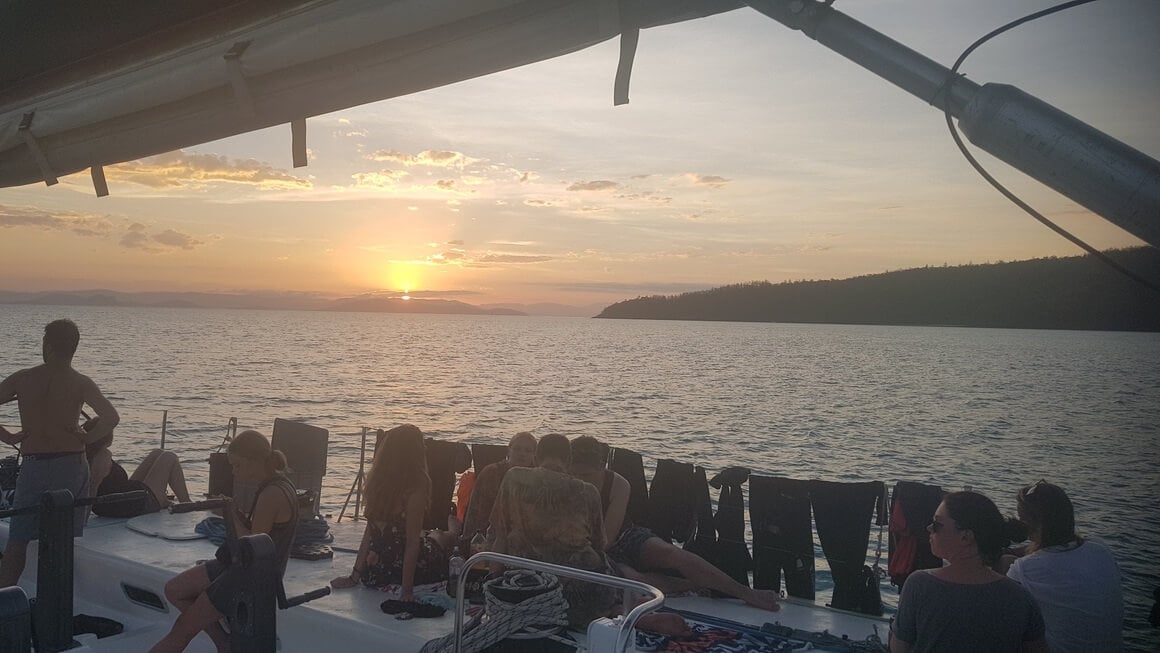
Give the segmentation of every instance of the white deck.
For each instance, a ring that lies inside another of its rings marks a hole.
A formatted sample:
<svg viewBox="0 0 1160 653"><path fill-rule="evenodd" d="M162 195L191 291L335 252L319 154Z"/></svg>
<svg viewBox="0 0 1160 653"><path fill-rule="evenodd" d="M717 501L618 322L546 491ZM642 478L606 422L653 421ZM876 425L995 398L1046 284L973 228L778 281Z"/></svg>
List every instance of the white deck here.
<svg viewBox="0 0 1160 653"><path fill-rule="evenodd" d="M122 581L164 596L163 585L173 575L213 555L217 547L205 539L180 541L148 536L127 528L125 520L93 517L83 537L75 541L75 612L116 619L126 625L123 634L99 640L90 635L77 638L84 647L72 650L144 652L166 633L177 613L170 607L166 613L129 602L122 589ZM380 611L380 603L390 595L363 588L335 591L332 595L277 613L282 652L313 652L341 647L342 653L369 651L417 651L427 641L450 633L454 627L451 611L441 618L398 620ZM886 621L789 600L777 614L755 609L736 601L691 597L670 597L665 604L674 608L712 615L718 618L758 626L771 621L809 631L827 631L860 640L872 634L876 623L881 637L886 638ZM350 572L355 554L336 551L333 560L309 561L290 559L285 578L286 593L291 596L326 586L331 578ZM332 526L336 547L355 549L361 535L362 524L343 523ZM30 545L28 565L21 583L30 596L35 595L36 544ZM215 649L203 633L191 644L190 652L211 652ZM0 521L0 541L7 538L7 523ZM161 512L154 517L163 521L171 517Z"/></svg>

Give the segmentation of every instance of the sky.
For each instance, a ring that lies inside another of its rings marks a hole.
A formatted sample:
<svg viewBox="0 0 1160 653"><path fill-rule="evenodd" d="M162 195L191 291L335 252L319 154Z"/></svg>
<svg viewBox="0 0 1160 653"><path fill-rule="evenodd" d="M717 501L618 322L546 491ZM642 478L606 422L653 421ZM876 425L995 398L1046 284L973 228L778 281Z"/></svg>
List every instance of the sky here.
<svg viewBox="0 0 1160 653"><path fill-rule="evenodd" d="M952 143L940 112L803 36L747 8L708 18L642 31L633 69L629 105L614 107L611 101L619 49L616 39L577 53L474 80L307 119L308 167L292 168L288 124L107 168L111 196L95 198L87 172L61 179L60 185L0 189L0 290L301 291L335 295L384 292L481 304L549 302L581 306L759 280L834 279L908 268L1074 255L1080 252L999 196L968 165ZM1160 1L1102 0L1019 27L981 47L961 69L971 80L1013 84L1154 157L1160 157ZM1054 4L1037 0L909 1L838 2L835 7L948 67L973 40L1010 20ZM1133 246L1141 241L978 150L973 150L987 168L1035 207L1099 249Z"/></svg>

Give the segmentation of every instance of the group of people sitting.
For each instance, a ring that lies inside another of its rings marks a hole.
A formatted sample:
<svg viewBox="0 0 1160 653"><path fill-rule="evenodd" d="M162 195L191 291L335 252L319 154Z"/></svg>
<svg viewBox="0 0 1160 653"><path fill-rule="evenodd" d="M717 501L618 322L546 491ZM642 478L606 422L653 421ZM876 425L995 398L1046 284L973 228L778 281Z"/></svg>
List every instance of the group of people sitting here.
<svg viewBox="0 0 1160 653"><path fill-rule="evenodd" d="M1073 504L1062 488L1042 480L1017 492L1018 520L1005 519L993 501L979 493L968 491L946 494L927 528L933 553L944 561L944 567L913 573L905 580L891 634L892 653L915 651L1122 651L1123 604L1119 569L1110 550L1100 542L1076 534ZM1030 544L1011 548L1010 544L1020 529L1025 529Z"/></svg>

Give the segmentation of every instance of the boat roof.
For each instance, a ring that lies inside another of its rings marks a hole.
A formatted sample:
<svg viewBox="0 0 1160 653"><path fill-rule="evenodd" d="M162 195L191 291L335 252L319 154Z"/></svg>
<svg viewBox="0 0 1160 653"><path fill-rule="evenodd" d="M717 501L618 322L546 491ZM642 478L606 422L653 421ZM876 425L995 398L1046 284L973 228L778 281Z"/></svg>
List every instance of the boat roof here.
<svg viewBox="0 0 1160 653"><path fill-rule="evenodd" d="M55 183L56 176L140 158L497 72L580 50L623 33L628 37L622 49L621 76L625 86L638 29L701 17L738 8L744 4L735 0L388 0L207 0L196 3L161 3L139 0L111 3L77 3L64 0L10 0L0 5L0 42L7 44L0 62L0 188L37 182Z"/></svg>

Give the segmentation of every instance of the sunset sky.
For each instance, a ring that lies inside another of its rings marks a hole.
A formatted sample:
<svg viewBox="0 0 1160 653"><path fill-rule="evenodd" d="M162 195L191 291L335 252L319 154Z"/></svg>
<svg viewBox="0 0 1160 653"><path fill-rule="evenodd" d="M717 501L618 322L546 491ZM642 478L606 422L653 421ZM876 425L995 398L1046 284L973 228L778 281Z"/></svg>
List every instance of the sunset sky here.
<svg viewBox="0 0 1160 653"><path fill-rule="evenodd" d="M804 37L746 8L714 17L642 32L627 106L611 106L619 44L614 40L568 56L434 90L311 118L307 122L310 165L292 169L289 126L277 127L106 169L112 196L95 198L87 173L64 178L59 185L0 189L0 290L294 290L346 295L370 291L401 291L480 304L499 302L586 304L749 281L839 278L918 266L1021 259L1079 252L992 191L957 153L939 112ZM1103 0L1029 24L986 45L962 68L972 80L1012 83L1156 158L1160 152L1160 1ZM1055 4L1036 0L911 1L860 0L835 7L948 66L974 39L1016 17ZM1140 241L983 154L979 159L1033 205L1099 248L1130 246Z"/></svg>

